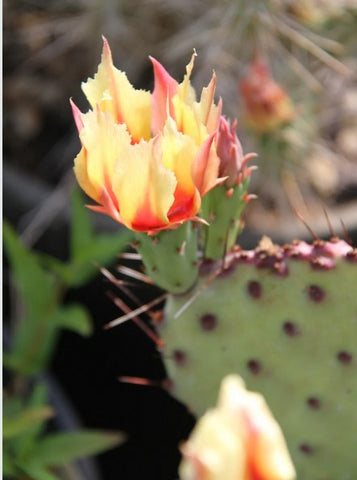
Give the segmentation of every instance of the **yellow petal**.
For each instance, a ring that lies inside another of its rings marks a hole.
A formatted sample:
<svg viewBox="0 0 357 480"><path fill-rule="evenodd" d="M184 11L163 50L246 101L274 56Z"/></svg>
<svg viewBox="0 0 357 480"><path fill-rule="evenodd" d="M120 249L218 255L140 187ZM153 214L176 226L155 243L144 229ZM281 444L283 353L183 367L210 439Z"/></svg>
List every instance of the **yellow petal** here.
<svg viewBox="0 0 357 480"><path fill-rule="evenodd" d="M267 480L295 480L295 470L290 457L283 434L278 424L272 414L262 395L254 392L246 391L244 381L236 375L229 375L223 380L219 396L218 407L231 417L232 424L236 423L237 427L237 432L246 437L246 443L248 451L249 463L250 467L258 477ZM245 428L242 428L242 419L246 424Z"/></svg>
<svg viewBox="0 0 357 480"><path fill-rule="evenodd" d="M198 422L189 439L183 446L182 451L184 459L180 467L179 473L182 480L244 480L245 467L246 461L243 442L236 433L230 418L222 412L216 409L212 409L205 414Z"/></svg>
<svg viewBox="0 0 357 480"><path fill-rule="evenodd" d="M148 142L141 142L128 147L123 157L119 158L115 169L113 181L113 192L118 200L120 212L123 223L134 230L147 231L158 229L169 223L167 214L174 200L174 193L177 183L174 173L166 169L162 162L162 155L159 139L155 138Z"/></svg>
<svg viewBox="0 0 357 480"><path fill-rule="evenodd" d="M169 117L164 128L162 138L163 160L165 167L173 171L178 182L175 192L175 200L169 213L171 222L186 220L195 216L198 212L200 208L201 202L200 194L194 182L193 173L193 162L199 149L192 138L179 132L173 119Z"/></svg>
<svg viewBox="0 0 357 480"><path fill-rule="evenodd" d="M216 149L212 147L215 134L213 132L201 145L196 154L192 166L192 175L194 183L199 192L202 197L210 190L217 185L217 180L219 168L219 159L216 152Z"/></svg>
<svg viewBox="0 0 357 480"><path fill-rule="evenodd" d="M247 400L246 411L250 419L253 432L258 432L258 435L254 435L252 442L252 462L256 470L263 478L277 480L290 480L295 478L295 471L289 456L288 450L280 427L273 417L263 397L259 394L250 391Z"/></svg>
<svg viewBox="0 0 357 480"><path fill-rule="evenodd" d="M196 96L195 91L191 85L190 80L191 75L194 65L195 58L197 54L198 53L194 52L189 63L186 67L186 74L183 81L178 87L179 96L186 102L190 104L191 104L196 100Z"/></svg>
<svg viewBox="0 0 357 480"><path fill-rule="evenodd" d="M114 166L117 159L122 156L128 145L130 145L131 139L124 125L115 124L112 115L107 112L102 113L98 108L95 112L91 111L86 114L82 115L83 127L80 134L80 138L83 146L86 151L86 169L88 182L97 193L97 201L103 187L109 182L109 184L114 172Z"/></svg>
<svg viewBox="0 0 357 480"><path fill-rule="evenodd" d="M192 137L198 145L204 141L208 134L205 126L200 122L196 112L193 108L193 106L186 103L178 96L180 95L175 95L172 101L174 106L175 114L175 118L179 131L183 133Z"/></svg>
<svg viewBox="0 0 357 480"><path fill-rule="evenodd" d="M91 182L88 176L87 165L87 152L83 147L76 157L74 161L74 172L80 187L84 190L86 194L94 200L100 203L100 192Z"/></svg>
<svg viewBox="0 0 357 480"><path fill-rule="evenodd" d="M173 119L169 117L166 122L163 132L162 138L163 162L166 168L174 172L179 185L182 189L186 190L188 194L193 192L195 188L192 176L192 166L193 160L198 149L193 139L189 136L178 132L177 127Z"/></svg>
<svg viewBox="0 0 357 480"><path fill-rule="evenodd" d="M199 113L200 121L206 125L208 121L212 107L214 102L214 98L216 83L216 76L214 73L208 86L203 88L201 94L199 105Z"/></svg>
<svg viewBox="0 0 357 480"><path fill-rule="evenodd" d="M208 135L217 129L221 108L221 101L218 106L214 105L214 98L216 82L216 77L214 73L208 86L203 88L199 102L197 102L195 92L190 83L190 78L194 64L195 53L186 68L186 74L183 81L178 87L178 92L173 98L172 102L174 106L174 117L177 123L179 131L193 137L198 145L202 143Z"/></svg>
<svg viewBox="0 0 357 480"><path fill-rule="evenodd" d="M202 91L200 101L198 104L200 119L203 124L206 125L208 133L212 133L218 128L219 120L221 113L222 107L222 103L221 98L217 106L214 103L214 99L216 83L216 76L214 73L208 86L203 88Z"/></svg>
<svg viewBox="0 0 357 480"><path fill-rule="evenodd" d="M120 71L114 67L111 52L108 42L104 39L102 58L97 72L93 78L82 84L82 89L93 109L99 104L102 111L108 110L113 116L117 123L125 123L134 141L137 142L142 138L149 139L151 135L151 96L150 92L142 90L136 90L130 83L127 78L125 73Z"/></svg>

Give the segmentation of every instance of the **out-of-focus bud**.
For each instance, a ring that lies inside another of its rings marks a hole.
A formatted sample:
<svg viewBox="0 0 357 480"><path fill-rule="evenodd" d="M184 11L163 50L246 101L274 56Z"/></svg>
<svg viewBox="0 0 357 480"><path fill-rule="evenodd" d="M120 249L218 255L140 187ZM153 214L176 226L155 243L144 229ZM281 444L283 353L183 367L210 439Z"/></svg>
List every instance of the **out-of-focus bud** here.
<svg viewBox="0 0 357 480"><path fill-rule="evenodd" d="M214 409L208 411L198 422L189 439L182 448L183 458L179 471L181 480L294 480L296 475L281 429L271 413L262 395L246 390L243 380L238 375L229 375L223 380L219 396L218 406Z"/></svg>
<svg viewBox="0 0 357 480"><path fill-rule="evenodd" d="M250 128L259 133L266 133L273 132L292 120L295 116L295 112L293 104L287 93L272 77L268 67L260 58L251 64L247 74L241 81L239 86L242 99L244 120L245 124Z"/></svg>

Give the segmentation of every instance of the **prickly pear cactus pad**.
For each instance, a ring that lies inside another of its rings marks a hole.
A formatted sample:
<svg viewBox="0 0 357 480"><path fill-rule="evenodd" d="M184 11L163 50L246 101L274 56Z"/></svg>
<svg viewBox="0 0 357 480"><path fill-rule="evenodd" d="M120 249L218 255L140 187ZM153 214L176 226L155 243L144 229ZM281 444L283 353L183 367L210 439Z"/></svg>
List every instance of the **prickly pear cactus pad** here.
<svg viewBox="0 0 357 480"><path fill-rule="evenodd" d="M357 476L357 252L344 241L335 239L328 242L318 241L311 245L300 241L283 247L274 246L268 239L264 239L256 250L251 251L235 250L228 255L223 270L219 261L201 264L200 280L195 289L184 295L169 297L160 333L165 343L164 356L170 377L173 381L172 393L187 404L195 413L200 414L214 403L221 379L227 374L235 372L243 377L249 389L262 392L282 428L297 470L298 480L355 480Z"/></svg>

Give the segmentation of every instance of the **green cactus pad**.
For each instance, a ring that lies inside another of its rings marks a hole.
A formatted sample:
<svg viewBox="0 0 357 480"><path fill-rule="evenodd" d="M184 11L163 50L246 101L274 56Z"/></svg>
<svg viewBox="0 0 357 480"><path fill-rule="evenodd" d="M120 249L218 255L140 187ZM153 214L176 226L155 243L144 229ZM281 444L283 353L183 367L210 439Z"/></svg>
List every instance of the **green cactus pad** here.
<svg viewBox="0 0 357 480"><path fill-rule="evenodd" d="M152 236L143 233L137 235L137 244L135 245L142 258L146 270L146 274L151 278L156 285L170 292L178 294L189 290L196 281L198 276L197 253L197 229L191 222L187 222L179 228L160 232L156 235Z"/></svg>
<svg viewBox="0 0 357 480"><path fill-rule="evenodd" d="M231 249L235 243L242 227L241 217L249 197L247 193L250 178L248 177L240 184L236 185L228 191L224 185L215 188L204 197L202 204L202 215L204 219L208 221L209 225L203 228L203 247L205 258L218 259L222 258L226 250Z"/></svg>
<svg viewBox="0 0 357 480"><path fill-rule="evenodd" d="M200 281L195 290L183 296L171 296L167 303L160 332L165 344L163 355L173 384L172 393L187 404L195 413L201 414L208 408L214 405L221 380L225 375L235 372L243 377L249 389L262 392L284 432L300 480L353 480L357 478L356 448L357 444L357 252L343 241L333 240L310 245L300 241L285 247L277 247L266 241L253 251L236 250L227 257L226 268L219 274L219 262L202 264Z"/></svg>

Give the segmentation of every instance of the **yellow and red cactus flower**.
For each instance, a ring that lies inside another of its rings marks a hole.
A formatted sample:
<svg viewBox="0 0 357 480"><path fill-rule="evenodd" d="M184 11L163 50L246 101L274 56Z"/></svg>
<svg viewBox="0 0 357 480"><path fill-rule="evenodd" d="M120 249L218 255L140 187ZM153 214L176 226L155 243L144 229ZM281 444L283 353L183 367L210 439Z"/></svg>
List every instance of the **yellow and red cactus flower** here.
<svg viewBox="0 0 357 480"><path fill-rule="evenodd" d="M153 64L155 84L153 94L153 100L152 129L155 134L161 130L166 120L168 112L176 122L179 131L193 137L199 143L209 134L213 133L217 129L222 107L221 100L217 106L213 103L216 83L216 77L214 73L208 87L203 88L199 102L196 101L196 94L190 82L190 79L196 55L194 52L189 63L186 67L186 74L182 83L178 84L168 73L158 61L150 57Z"/></svg>
<svg viewBox="0 0 357 480"><path fill-rule="evenodd" d="M230 375L223 379L217 407L208 411L198 422L189 439L182 447L183 460L180 466L180 480L294 480L296 476L281 429L272 415L263 397L257 393L247 391L241 378L236 375Z"/></svg>
<svg viewBox="0 0 357 480"><path fill-rule="evenodd" d="M99 205L90 208L109 215L132 230L154 233L162 229L175 228L181 223L195 218L200 209L202 196L217 184L219 161L216 152L214 141L220 113L220 105L214 105L215 78L214 74L207 88L203 89L200 101L196 102L195 93L189 80L194 60L194 55L187 68L187 74L180 85L171 77L157 60L152 59L154 67L155 85L153 93L135 89L129 82L125 74L114 67L108 42L104 40L102 59L95 76L81 86L92 108L88 113L81 113L72 101L73 113L83 148L75 160L74 171L80 186Z"/></svg>
<svg viewBox="0 0 357 480"><path fill-rule="evenodd" d="M260 58L250 65L248 74L240 82L240 90L242 101L245 124L253 130L260 133L265 133L275 131L285 124L290 122L295 117L295 111L291 100L286 92L272 77L267 66Z"/></svg>
<svg viewBox="0 0 357 480"><path fill-rule="evenodd" d="M242 146L236 134L237 120L235 120L231 126L229 120L227 121L224 116L221 116L218 130L216 138L216 146L217 154L220 160L219 172L219 176L226 179L225 184L228 189L241 182L251 173L251 169L247 169L247 164L250 159L257 155L253 153L244 156Z"/></svg>

